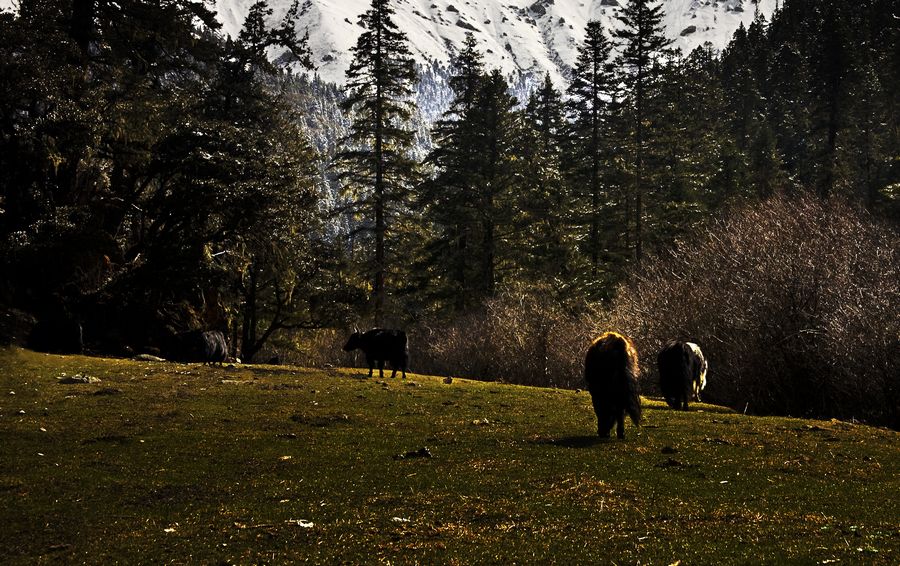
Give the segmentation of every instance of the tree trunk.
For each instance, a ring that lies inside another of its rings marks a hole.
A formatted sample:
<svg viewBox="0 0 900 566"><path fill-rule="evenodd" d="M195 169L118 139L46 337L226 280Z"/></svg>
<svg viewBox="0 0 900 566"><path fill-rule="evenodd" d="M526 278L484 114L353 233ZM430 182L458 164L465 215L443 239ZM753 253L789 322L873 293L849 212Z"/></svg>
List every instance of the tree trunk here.
<svg viewBox="0 0 900 566"><path fill-rule="evenodd" d="M374 321L376 326L380 326L382 321L385 298L385 227L384 192L383 134L383 102L384 95L383 91L381 66L383 57L381 37L381 27L376 29L376 39L377 53L375 61L376 67L375 73L376 77L375 132L374 147L376 163L376 173L374 193L375 223L376 248L375 253L374 304Z"/></svg>
<svg viewBox="0 0 900 566"><path fill-rule="evenodd" d="M487 204L490 208L490 216L483 222L484 236L483 277L484 293L489 297L493 295L495 288L495 275L494 270L495 252L494 231L495 227L492 215L493 199L489 196Z"/></svg>
<svg viewBox="0 0 900 566"><path fill-rule="evenodd" d="M593 102L592 114L591 151L591 171L590 184L591 188L590 233L591 275L596 276L598 272L599 256L599 233L600 229L599 208L600 197L599 190L599 122L597 107L599 103L599 97L595 96Z"/></svg>
<svg viewBox="0 0 900 566"><path fill-rule="evenodd" d="M457 224L455 228L456 232L455 236L457 245L455 261L455 275L457 286L458 286L455 299L455 307L458 313L465 310L468 293L466 277L466 268L467 240L466 229L462 224Z"/></svg>
<svg viewBox="0 0 900 566"><path fill-rule="evenodd" d="M72 4L72 12L70 30L70 34L84 55L88 55L90 43L95 33L94 27L94 23L96 12L95 0L74 0Z"/></svg>
<svg viewBox="0 0 900 566"><path fill-rule="evenodd" d="M636 112L637 116L636 143L635 197L635 259L639 268L642 258L642 247L643 242L642 233L642 200L643 178L643 104L644 90L642 70L638 70L636 86Z"/></svg>
<svg viewBox="0 0 900 566"><path fill-rule="evenodd" d="M244 292L244 300L242 316L243 320L241 338L241 357L243 362L247 363L251 362L255 353L253 349L256 343L257 321L257 302L259 270L255 261L250 264L249 280Z"/></svg>

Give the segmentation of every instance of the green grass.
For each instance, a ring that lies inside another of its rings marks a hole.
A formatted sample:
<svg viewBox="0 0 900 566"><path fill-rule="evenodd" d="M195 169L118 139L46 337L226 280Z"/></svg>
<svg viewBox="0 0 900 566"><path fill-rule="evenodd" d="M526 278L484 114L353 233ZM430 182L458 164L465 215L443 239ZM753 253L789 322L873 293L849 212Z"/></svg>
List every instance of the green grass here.
<svg viewBox="0 0 900 566"><path fill-rule="evenodd" d="M273 564L301 561L320 563L522 563L713 564L717 563L890 564L900 563L900 456L897 432L838 422L748 417L705 404L688 413L670 411L657 401L646 400L644 427L626 426L626 441L598 441L588 393L531 388L413 375L408 379L363 380L361 370L322 371L261 366L236 369L36 354L21 350L0 350L0 564L67 563L208 563ZM101 378L101 383L63 385L56 378L81 373ZM432 458L395 458L424 447L431 450Z"/></svg>

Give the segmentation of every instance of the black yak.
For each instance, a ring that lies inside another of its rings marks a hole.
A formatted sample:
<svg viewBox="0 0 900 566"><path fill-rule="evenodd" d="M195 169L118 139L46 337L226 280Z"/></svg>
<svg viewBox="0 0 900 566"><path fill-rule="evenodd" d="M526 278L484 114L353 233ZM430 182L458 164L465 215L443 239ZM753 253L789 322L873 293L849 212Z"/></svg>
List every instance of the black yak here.
<svg viewBox="0 0 900 566"><path fill-rule="evenodd" d="M660 387L665 400L671 408L676 409L688 410L688 403L691 398L696 401L700 401L700 392L706 385L707 362L697 344L686 342L674 341L667 344L659 353L657 359L660 378Z"/></svg>
<svg viewBox="0 0 900 566"><path fill-rule="evenodd" d="M409 356L408 351L408 340L405 332L401 330L373 329L363 333L356 331L351 336L342 350L349 352L359 348L364 352L369 369L369 377L372 377L372 372L377 362L380 376L382 379L385 361L390 362L392 370L391 378L395 377L397 369L401 369L403 378L405 379Z"/></svg>
<svg viewBox="0 0 900 566"><path fill-rule="evenodd" d="M195 330L178 334L174 338L168 357L178 362L201 362L211 364L217 363L221 364L227 360L227 343L224 334L220 331L211 331Z"/></svg>
<svg viewBox="0 0 900 566"><path fill-rule="evenodd" d="M592 400L598 423L597 432L600 437L609 437L613 424L617 423L617 437L623 440L625 414L628 413L635 425L639 425L641 417L641 407L637 381L639 370L637 353L631 341L626 337L614 332L608 332L595 339L588 350L585 361L585 378Z"/></svg>
<svg viewBox="0 0 900 566"><path fill-rule="evenodd" d="M77 320L64 314L42 318L33 328L28 337L27 346L36 351L63 354L81 354L84 350L82 325Z"/></svg>

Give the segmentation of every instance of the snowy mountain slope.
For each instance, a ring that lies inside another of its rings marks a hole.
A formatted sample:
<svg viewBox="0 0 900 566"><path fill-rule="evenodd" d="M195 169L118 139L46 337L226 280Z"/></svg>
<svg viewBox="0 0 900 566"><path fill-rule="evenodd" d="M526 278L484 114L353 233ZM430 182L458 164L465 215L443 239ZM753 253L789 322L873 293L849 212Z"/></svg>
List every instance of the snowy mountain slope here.
<svg viewBox="0 0 900 566"><path fill-rule="evenodd" d="M475 35L489 68L500 68L509 78L523 73L534 76L548 70L557 84L562 85L566 70L573 64L587 21L598 18L607 30L616 26L614 15L627 0L395 0L395 22L408 35L413 53L423 61L449 62L468 31ZM301 33L308 31L317 71L323 80L341 83L351 59L350 49L362 31L357 18L370 7L370 0L303 0L298 28ZM718 48L725 46L741 22L748 26L752 22L757 5L753 0L663 0L667 35L686 53L708 41ZM227 33L232 35L238 32L252 0L216 0L216 7ZM273 18L280 20L290 5L290 0L272 0ZM759 0L757 9L768 18L775 8L776 0Z"/></svg>
<svg viewBox="0 0 900 566"><path fill-rule="evenodd" d="M548 70L557 85L563 85L566 71L572 65L587 22L592 19L599 19L607 30L616 26L615 14L627 0L394 0L395 21L408 35L413 53L423 62L449 63L467 32L473 32L489 68L500 68L507 77L514 78L521 74L537 76ZM318 74L325 81L342 83L351 59L350 50L363 30L357 23L360 14L369 9L372 0L301 0L301 17L297 27L300 33L308 32ZM663 0L667 35L686 53L708 41L718 48L725 46L740 23L751 24L756 8L769 19L779 0ZM254 0L214 0L225 34L236 36ZM280 21L293 0L269 0L274 12L272 21ZM15 10L18 0L0 0L0 10Z"/></svg>

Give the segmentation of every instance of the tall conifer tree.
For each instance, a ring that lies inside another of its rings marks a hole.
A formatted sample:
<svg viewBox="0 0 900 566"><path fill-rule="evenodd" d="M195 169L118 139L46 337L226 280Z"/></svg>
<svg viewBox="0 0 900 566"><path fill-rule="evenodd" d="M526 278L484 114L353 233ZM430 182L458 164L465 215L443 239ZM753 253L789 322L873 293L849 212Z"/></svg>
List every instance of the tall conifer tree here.
<svg viewBox="0 0 900 566"><path fill-rule="evenodd" d="M601 235L603 219L611 216L602 204L611 200L602 184L602 170L605 158L604 151L607 142L604 138L604 129L609 107L613 79L610 58L612 47L599 21L589 21L586 27L584 43L578 48L578 56L571 83L568 89L571 126L570 153L571 161L569 168L574 176L573 185L586 187L586 194L582 194L581 215L577 222L586 226L588 234L584 248L590 259L592 275L597 276L602 248Z"/></svg>
<svg viewBox="0 0 900 566"><path fill-rule="evenodd" d="M467 34L462 50L453 62L453 73L448 81L454 96L448 109L431 131L435 146L426 161L437 169L435 177L421 187L420 200L430 221L434 224L434 237L429 246L430 262L442 273L435 279L447 281L437 293L444 299L450 299L457 311L465 310L472 293L477 270L473 264L477 259L472 251L476 211L476 167L475 138L477 128L473 121L473 110L480 99L486 78L484 73L483 58L471 33Z"/></svg>
<svg viewBox="0 0 900 566"><path fill-rule="evenodd" d="M518 101L508 93L508 84L498 70L484 75L480 56L471 37L456 63L456 73L450 80L455 96L450 109L434 130L435 148L428 158L436 167L436 177L424 186L422 201L436 232L432 262L445 261L435 267L438 282L444 281L444 294L453 299L455 309L463 309L495 293L499 278L498 265L504 264L504 270L513 259L510 245L516 208L513 203L514 188L520 180L519 144L521 140L521 113L515 110Z"/></svg>
<svg viewBox="0 0 900 566"><path fill-rule="evenodd" d="M535 281L543 280L569 286L571 263L570 258L575 243L570 226L574 210L570 193L562 173L562 144L565 132L564 108L561 93L555 89L548 72L541 87L532 94L525 108L525 142L522 149L526 164L525 186L520 198L520 217L523 251L526 256L523 267L528 280Z"/></svg>
<svg viewBox="0 0 900 566"><path fill-rule="evenodd" d="M634 129L634 189L635 257L637 261L641 262L643 242L642 226L644 183L644 150L646 121L650 118L647 114L646 101L657 75L656 64L658 59L667 52L671 41L664 36L663 12L662 6L651 0L629 0L616 17L621 27L614 32L614 37L620 42L622 49L618 62L624 72L623 79L630 88L633 101Z"/></svg>
<svg viewBox="0 0 900 566"><path fill-rule="evenodd" d="M848 87L847 80L852 61L849 46L848 31L843 28L849 18L841 18L840 8L834 5L829 5L824 8L824 14L819 35L817 64L813 66L814 118L813 126L819 138L817 141L820 147L822 172L817 182L819 195L826 199L835 191L836 187L841 181L839 170L839 135L847 126Z"/></svg>
<svg viewBox="0 0 900 566"><path fill-rule="evenodd" d="M785 174L789 180L787 186L789 190L812 184L813 165L811 135L809 93L809 70L807 62L796 44L790 43L772 43L773 50L771 72L769 79L772 93L769 100L767 117L773 128L777 146L782 159Z"/></svg>
<svg viewBox="0 0 900 566"><path fill-rule="evenodd" d="M509 93L509 85L498 69L494 69L486 78L471 114L475 134L472 149L475 159L476 215L480 230L480 262L478 290L479 295L490 297L495 293L499 279L497 267L511 256L503 245L509 240L509 232L515 211L512 201L513 190L519 180L518 144L521 127L521 115L515 109L519 101Z"/></svg>
<svg viewBox="0 0 900 566"><path fill-rule="evenodd" d="M409 124L413 109L411 99L416 73L406 34L398 28L392 18L394 13L390 0L373 0L370 9L360 17L359 24L366 30L352 49L354 58L346 74L348 95L343 107L351 113L352 122L349 135L342 142L343 150L336 158L340 178L353 197L348 209L363 218L363 229L374 236L374 250L371 266L373 290L372 294L375 322L380 323L384 308L389 255L387 247L391 230L398 214L402 213L407 205L409 189L416 177L416 162L410 157L415 132Z"/></svg>

